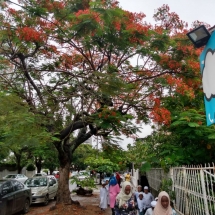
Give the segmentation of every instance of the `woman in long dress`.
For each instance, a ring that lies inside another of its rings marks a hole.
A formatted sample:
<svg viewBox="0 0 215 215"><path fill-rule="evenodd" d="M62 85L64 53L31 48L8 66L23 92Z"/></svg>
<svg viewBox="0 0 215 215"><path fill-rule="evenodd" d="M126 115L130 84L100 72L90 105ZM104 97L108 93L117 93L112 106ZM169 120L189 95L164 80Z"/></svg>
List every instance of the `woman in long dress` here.
<svg viewBox="0 0 215 215"><path fill-rule="evenodd" d="M114 209L116 197L119 192L120 192L120 188L115 177L113 175L110 179L109 186L109 198L110 202L109 200L111 211L112 209L112 215L115 215L115 213Z"/></svg>
<svg viewBox="0 0 215 215"><path fill-rule="evenodd" d="M122 188L119 194L117 195L116 200L115 209L116 215L136 215L136 209L137 203L135 201L134 194L132 192L132 187L130 182L126 181L122 184Z"/></svg>

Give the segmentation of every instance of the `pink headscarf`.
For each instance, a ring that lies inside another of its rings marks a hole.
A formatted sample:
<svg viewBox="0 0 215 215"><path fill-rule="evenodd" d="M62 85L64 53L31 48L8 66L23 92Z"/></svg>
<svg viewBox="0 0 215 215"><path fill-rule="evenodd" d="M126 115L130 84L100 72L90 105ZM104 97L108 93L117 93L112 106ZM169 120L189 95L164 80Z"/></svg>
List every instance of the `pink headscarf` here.
<svg viewBox="0 0 215 215"><path fill-rule="evenodd" d="M161 192L160 192L158 196L158 200L154 209L153 214L154 215L172 215L172 209L170 205L170 199L168 193L164 191L163 191ZM165 196L168 198L169 202L169 204L167 208L164 208L161 204L161 199L164 195Z"/></svg>

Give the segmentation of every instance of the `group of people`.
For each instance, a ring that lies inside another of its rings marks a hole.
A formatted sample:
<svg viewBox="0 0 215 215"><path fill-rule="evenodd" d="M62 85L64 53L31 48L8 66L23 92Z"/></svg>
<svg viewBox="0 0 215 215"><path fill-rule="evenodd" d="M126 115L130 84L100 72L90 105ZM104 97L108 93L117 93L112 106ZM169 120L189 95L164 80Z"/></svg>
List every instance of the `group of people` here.
<svg viewBox="0 0 215 215"><path fill-rule="evenodd" d="M105 210L109 205L112 211L112 215L176 215L175 210L171 207L170 202L170 198L168 194L164 191L160 192L157 198L155 200L153 196L149 191L149 189L146 185L142 193L142 186L138 185L137 190L138 191L134 191L134 187L133 187L129 177L125 177L125 181L121 183L121 189L120 186L119 179L118 181L116 175L111 176L109 181L103 182L100 191L100 206L101 210Z"/></svg>

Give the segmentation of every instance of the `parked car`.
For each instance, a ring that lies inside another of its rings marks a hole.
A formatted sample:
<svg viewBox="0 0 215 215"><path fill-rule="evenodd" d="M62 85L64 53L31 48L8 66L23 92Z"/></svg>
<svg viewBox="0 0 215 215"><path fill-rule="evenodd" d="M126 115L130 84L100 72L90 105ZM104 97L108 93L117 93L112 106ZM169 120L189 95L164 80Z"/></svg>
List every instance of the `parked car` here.
<svg viewBox="0 0 215 215"><path fill-rule="evenodd" d="M77 176L78 175L78 171L75 171L71 172L70 176L73 177L73 176Z"/></svg>
<svg viewBox="0 0 215 215"><path fill-rule="evenodd" d="M60 177L60 173L58 172L55 174L54 175L55 179L58 181Z"/></svg>
<svg viewBox="0 0 215 215"><path fill-rule="evenodd" d="M52 172L52 175L54 175L60 172L58 171L56 171L56 170Z"/></svg>
<svg viewBox="0 0 215 215"><path fill-rule="evenodd" d="M24 212L22 213L27 213L29 210L30 205L32 201L32 198L31 189L26 186L22 183L16 180L0 180L0 214L3 215L11 215L20 211Z"/></svg>
<svg viewBox="0 0 215 215"><path fill-rule="evenodd" d="M45 173L37 173L32 176L34 177L43 176L47 176L47 174Z"/></svg>
<svg viewBox="0 0 215 215"><path fill-rule="evenodd" d="M6 180L14 179L23 183L29 178L23 174L9 174L4 177L2 178Z"/></svg>
<svg viewBox="0 0 215 215"><path fill-rule="evenodd" d="M47 205L49 201L49 199L54 198L56 198L58 187L58 183L54 176L41 176L37 177L29 178L25 183L26 186L30 188L31 188L32 196L32 203L42 203L45 205Z"/></svg>
<svg viewBox="0 0 215 215"><path fill-rule="evenodd" d="M81 181L85 179L86 177L90 177L90 172L89 172L85 170L81 170L83 171L79 171L77 175L76 175L79 180Z"/></svg>

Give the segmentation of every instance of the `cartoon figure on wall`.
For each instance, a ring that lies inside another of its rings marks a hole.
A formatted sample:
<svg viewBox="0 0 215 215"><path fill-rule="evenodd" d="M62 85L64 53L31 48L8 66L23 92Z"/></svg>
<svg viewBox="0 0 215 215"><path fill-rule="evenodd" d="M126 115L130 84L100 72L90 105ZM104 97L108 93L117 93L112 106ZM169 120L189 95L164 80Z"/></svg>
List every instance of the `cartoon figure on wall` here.
<svg viewBox="0 0 215 215"><path fill-rule="evenodd" d="M200 57L200 64L202 76L203 90L204 94L204 98L206 113L207 124L208 126L215 123L215 32L213 32L205 48L201 54Z"/></svg>

